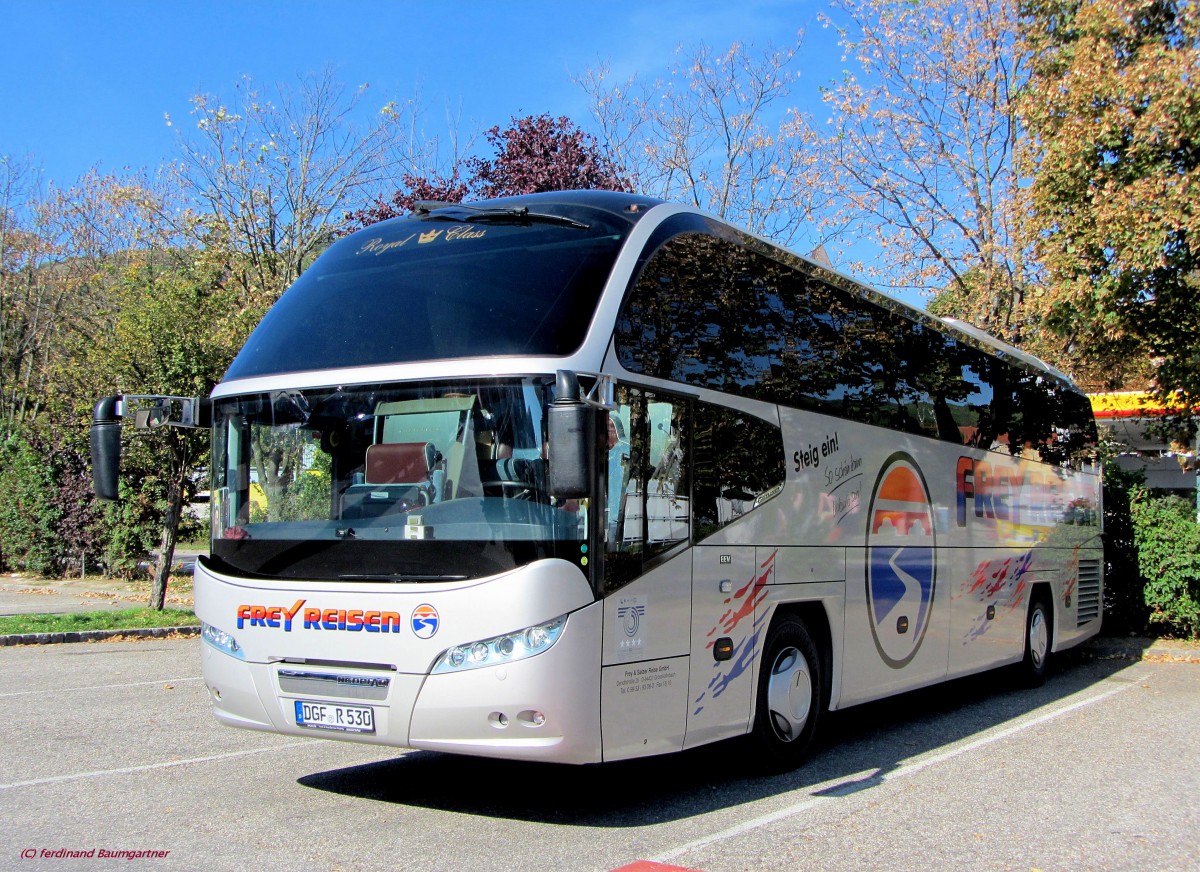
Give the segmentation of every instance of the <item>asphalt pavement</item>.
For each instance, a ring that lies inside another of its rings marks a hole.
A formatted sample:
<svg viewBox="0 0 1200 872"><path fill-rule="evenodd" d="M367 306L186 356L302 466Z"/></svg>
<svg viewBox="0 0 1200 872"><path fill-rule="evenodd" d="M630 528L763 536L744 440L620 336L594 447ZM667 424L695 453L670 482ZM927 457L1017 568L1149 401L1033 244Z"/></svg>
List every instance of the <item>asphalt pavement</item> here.
<svg viewBox="0 0 1200 872"><path fill-rule="evenodd" d="M498 872L529 868L575 872L676 868L714 872L822 870L1130 870L1199 869L1200 778L1200 682L1194 665L1067 656L1041 689L1018 689L1001 673L975 676L831 714L812 756L799 770L775 776L751 776L742 744L725 742L683 753L586 767L523 764L231 729L217 724L200 670L198 639L0 648L0 820L0 868L19 870L131 868L235 870L394 870Z"/></svg>

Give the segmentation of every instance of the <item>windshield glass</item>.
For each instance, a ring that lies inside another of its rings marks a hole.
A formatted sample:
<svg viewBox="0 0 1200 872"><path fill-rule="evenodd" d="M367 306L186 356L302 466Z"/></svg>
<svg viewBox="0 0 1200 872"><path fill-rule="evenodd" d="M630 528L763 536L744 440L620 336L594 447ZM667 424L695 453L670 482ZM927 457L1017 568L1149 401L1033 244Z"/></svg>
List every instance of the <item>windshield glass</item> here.
<svg viewBox="0 0 1200 872"><path fill-rule="evenodd" d="M473 578L492 575L541 558L560 557L586 568L587 501L555 501L546 492L545 408L553 398L553 379L531 377L501 381L394 385L264 393L219 400L215 403L212 505L212 557L218 569L235 574L303 579L415 581Z"/></svg>
<svg viewBox="0 0 1200 872"><path fill-rule="evenodd" d="M381 222L337 242L294 283L268 313L229 368L227 380L280 373L453 358L504 355L567 355L581 346L607 277L629 227L601 210L554 205L563 216L494 214L451 209L424 216Z"/></svg>

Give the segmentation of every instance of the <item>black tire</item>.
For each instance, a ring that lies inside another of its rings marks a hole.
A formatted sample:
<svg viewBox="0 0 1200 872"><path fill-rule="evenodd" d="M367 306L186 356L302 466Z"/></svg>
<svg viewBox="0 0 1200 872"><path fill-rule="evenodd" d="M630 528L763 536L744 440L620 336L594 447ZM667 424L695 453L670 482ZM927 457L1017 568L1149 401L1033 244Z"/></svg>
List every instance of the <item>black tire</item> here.
<svg viewBox="0 0 1200 872"><path fill-rule="evenodd" d="M1020 668L1021 682L1028 687L1040 687L1045 681L1049 670L1051 655L1051 641L1053 637L1053 617L1051 605L1044 593L1035 593L1030 602L1026 622L1024 655Z"/></svg>
<svg viewBox="0 0 1200 872"><path fill-rule="evenodd" d="M757 767L766 772L783 772L793 769L804 760L829 700L820 650L802 620L794 615L781 615L774 620L768 632L760 669L754 722L750 736Z"/></svg>

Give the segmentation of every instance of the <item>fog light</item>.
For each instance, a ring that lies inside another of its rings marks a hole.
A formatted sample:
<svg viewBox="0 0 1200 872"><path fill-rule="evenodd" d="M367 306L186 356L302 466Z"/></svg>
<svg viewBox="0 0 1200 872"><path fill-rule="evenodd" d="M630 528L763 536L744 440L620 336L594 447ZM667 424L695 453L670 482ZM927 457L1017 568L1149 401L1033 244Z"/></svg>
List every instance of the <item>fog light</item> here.
<svg viewBox="0 0 1200 872"><path fill-rule="evenodd" d="M529 727L540 727L546 723L546 717L543 712L532 710L525 710L518 715L518 719L525 725Z"/></svg>

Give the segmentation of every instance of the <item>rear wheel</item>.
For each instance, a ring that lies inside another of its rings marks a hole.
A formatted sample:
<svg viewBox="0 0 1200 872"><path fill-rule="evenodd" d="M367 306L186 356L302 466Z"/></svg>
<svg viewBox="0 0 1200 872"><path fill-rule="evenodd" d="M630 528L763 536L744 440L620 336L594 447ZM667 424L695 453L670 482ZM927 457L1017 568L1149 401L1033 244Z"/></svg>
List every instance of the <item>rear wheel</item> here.
<svg viewBox="0 0 1200 872"><path fill-rule="evenodd" d="M755 717L751 736L761 767L769 771L785 771L796 767L803 760L817 729L826 699L820 651L803 621L795 616L783 615L774 621L768 633L760 672Z"/></svg>
<svg viewBox="0 0 1200 872"><path fill-rule="evenodd" d="M1021 666L1022 679L1027 686L1034 687L1041 686L1046 679L1051 652L1052 622L1050 607L1045 595L1036 595L1031 601L1027 615L1024 657Z"/></svg>

